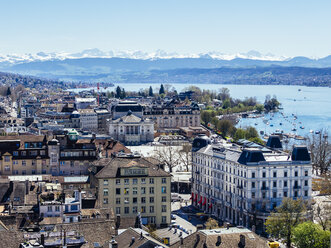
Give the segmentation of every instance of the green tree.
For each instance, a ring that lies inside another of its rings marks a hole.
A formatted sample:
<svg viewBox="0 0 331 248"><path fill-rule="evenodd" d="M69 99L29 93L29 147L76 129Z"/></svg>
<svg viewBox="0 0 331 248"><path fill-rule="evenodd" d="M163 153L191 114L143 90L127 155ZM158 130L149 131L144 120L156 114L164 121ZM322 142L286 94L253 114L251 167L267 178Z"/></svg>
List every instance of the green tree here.
<svg viewBox="0 0 331 248"><path fill-rule="evenodd" d="M115 97L117 98L121 98L122 94L122 91L119 85L118 87L117 85Z"/></svg>
<svg viewBox="0 0 331 248"><path fill-rule="evenodd" d="M11 95L11 91L9 86L7 89L6 96L10 96Z"/></svg>
<svg viewBox="0 0 331 248"><path fill-rule="evenodd" d="M159 92L160 96L162 94L165 94L165 90L163 84L161 84Z"/></svg>
<svg viewBox="0 0 331 248"><path fill-rule="evenodd" d="M325 231L317 224L315 224L311 222L305 222L296 226L293 231L293 242L297 248L326 248L330 247L330 231Z"/></svg>
<svg viewBox="0 0 331 248"><path fill-rule="evenodd" d="M248 139L255 138L259 137L257 130L253 127L247 127L245 131L246 131L246 133L245 138Z"/></svg>
<svg viewBox="0 0 331 248"><path fill-rule="evenodd" d="M151 97L153 97L154 96L152 86L150 86L148 95Z"/></svg>
<svg viewBox="0 0 331 248"><path fill-rule="evenodd" d="M217 128L224 136L228 136L231 131L232 128L233 130L233 123L232 125L231 121L227 120L219 120L217 124Z"/></svg>
<svg viewBox="0 0 331 248"><path fill-rule="evenodd" d="M231 103L229 99L225 99L227 100L224 100L222 107L223 109L227 109L231 107Z"/></svg>
<svg viewBox="0 0 331 248"><path fill-rule="evenodd" d="M235 133L234 136L234 140L237 141L240 139L245 139L246 133L246 131L244 129L238 128Z"/></svg>
<svg viewBox="0 0 331 248"><path fill-rule="evenodd" d="M211 111L201 111L201 119L204 123L206 125L212 120L212 116Z"/></svg>
<svg viewBox="0 0 331 248"><path fill-rule="evenodd" d="M124 99L126 97L126 93L123 87L120 97L122 99Z"/></svg>
<svg viewBox="0 0 331 248"><path fill-rule="evenodd" d="M292 241L294 228L301 222L303 218L302 214L306 208L305 209L305 204L302 199L295 200L288 198L283 198L282 204L278 207L277 207L275 212L271 213L267 220L265 224L267 233L269 233L272 237L284 239L286 244L287 248L291 248Z"/></svg>
<svg viewBox="0 0 331 248"><path fill-rule="evenodd" d="M258 104L255 106L255 110L256 109L258 113L262 113L264 109L264 105L260 104Z"/></svg>
<svg viewBox="0 0 331 248"><path fill-rule="evenodd" d="M215 219L211 218L207 218L209 219L205 222L205 225L206 229L214 229L219 228L218 223Z"/></svg>

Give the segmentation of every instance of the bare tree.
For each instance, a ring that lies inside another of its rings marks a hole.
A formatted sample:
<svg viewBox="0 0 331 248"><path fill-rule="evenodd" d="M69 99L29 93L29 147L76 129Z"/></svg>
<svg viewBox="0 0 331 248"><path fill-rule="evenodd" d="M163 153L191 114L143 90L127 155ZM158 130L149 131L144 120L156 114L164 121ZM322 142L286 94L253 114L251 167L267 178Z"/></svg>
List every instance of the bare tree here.
<svg viewBox="0 0 331 248"><path fill-rule="evenodd" d="M331 144L329 144L328 139L328 132L324 130L323 130L318 134L314 134L310 137L308 137L307 142L309 148L311 153L311 157L313 169L317 175L322 175L326 173L327 173L330 168L331 158Z"/></svg>
<svg viewBox="0 0 331 248"><path fill-rule="evenodd" d="M331 226L331 204L329 203L325 203L323 204L317 204L317 206L315 209L315 218L320 225L322 226L323 230L327 230L328 227Z"/></svg>
<svg viewBox="0 0 331 248"><path fill-rule="evenodd" d="M171 84L165 84L164 87L166 93L168 93L171 89L172 88L173 88Z"/></svg>
<svg viewBox="0 0 331 248"><path fill-rule="evenodd" d="M192 149L192 145L189 143L183 145L181 150L179 152L179 161L183 166L184 164L185 170L187 172L191 170L192 160L192 155L191 151Z"/></svg>
<svg viewBox="0 0 331 248"><path fill-rule="evenodd" d="M178 165L179 161L178 150L173 146L159 146L161 147L157 147L154 154L154 157L160 161L160 162L165 164L168 168L170 173L171 172L172 172L174 167L175 167Z"/></svg>

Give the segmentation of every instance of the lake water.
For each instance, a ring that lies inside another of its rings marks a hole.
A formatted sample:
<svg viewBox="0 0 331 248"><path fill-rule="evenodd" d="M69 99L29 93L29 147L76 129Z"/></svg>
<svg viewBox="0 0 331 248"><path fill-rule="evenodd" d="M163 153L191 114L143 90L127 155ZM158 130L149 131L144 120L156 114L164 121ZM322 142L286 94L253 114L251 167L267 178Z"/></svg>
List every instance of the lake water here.
<svg viewBox="0 0 331 248"><path fill-rule="evenodd" d="M216 90L217 92L220 88L225 87L229 89L231 97L236 98L243 99L246 97L256 97L259 102L263 103L266 95L275 95L282 104L284 116L289 116L285 118L279 113L272 116L266 116L269 120L269 125L266 125L261 118L255 119L241 119L237 126L239 127L252 126L256 127L258 131L262 130L271 133L277 129L280 129L287 133L291 132L299 135L306 136L310 130L319 130L324 129L331 130L331 88L321 87L290 86L282 85L230 85L208 84L195 85L202 89ZM155 93L161 85L157 84L119 84L127 91L137 91L152 86ZM183 90L191 84L172 84L173 87L179 92ZM291 131L294 122L296 124L297 131L295 132ZM294 121L292 114L296 115L297 119ZM116 86L106 89L109 90L114 90ZM305 128L301 130L300 125Z"/></svg>

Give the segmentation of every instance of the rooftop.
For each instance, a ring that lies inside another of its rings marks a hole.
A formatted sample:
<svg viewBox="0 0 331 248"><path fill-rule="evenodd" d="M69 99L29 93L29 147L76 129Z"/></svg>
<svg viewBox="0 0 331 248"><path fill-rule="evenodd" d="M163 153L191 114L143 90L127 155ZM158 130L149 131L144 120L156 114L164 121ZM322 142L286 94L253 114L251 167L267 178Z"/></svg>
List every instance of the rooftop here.
<svg viewBox="0 0 331 248"><path fill-rule="evenodd" d="M146 176L156 177L161 176L166 177L171 175L160 168L159 167L157 162L140 157L133 157L127 156L129 157L113 158L104 158L99 160L94 163L95 166L101 166L103 167L96 175L97 178L115 178L120 176L120 168L141 167L146 168L149 170L147 171L148 175Z"/></svg>

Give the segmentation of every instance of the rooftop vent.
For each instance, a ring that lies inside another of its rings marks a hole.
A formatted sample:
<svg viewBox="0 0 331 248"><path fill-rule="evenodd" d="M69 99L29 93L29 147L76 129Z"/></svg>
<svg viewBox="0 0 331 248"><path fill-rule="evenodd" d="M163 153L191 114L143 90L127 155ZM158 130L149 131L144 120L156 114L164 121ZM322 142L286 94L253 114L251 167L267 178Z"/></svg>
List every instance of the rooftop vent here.
<svg viewBox="0 0 331 248"><path fill-rule="evenodd" d="M238 160L239 163L243 164L252 163L256 163L261 161L265 161L265 159L261 150L249 149L244 149L241 154Z"/></svg>
<svg viewBox="0 0 331 248"><path fill-rule="evenodd" d="M310 161L310 156L308 150L306 146L302 146L296 145L298 146L294 146L292 153L292 161Z"/></svg>
<svg viewBox="0 0 331 248"><path fill-rule="evenodd" d="M267 142L267 147L279 149L282 149L282 145L280 139L278 135L270 135Z"/></svg>

